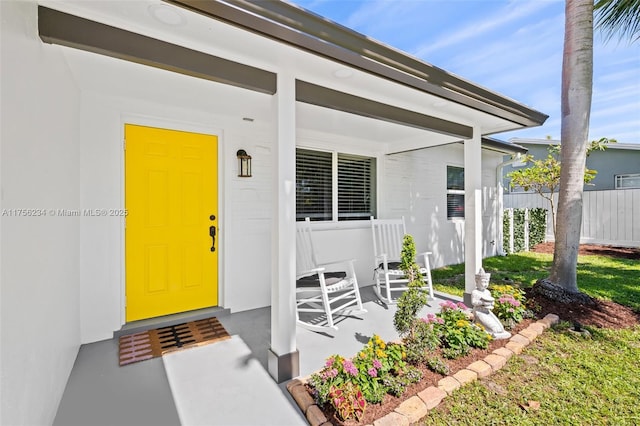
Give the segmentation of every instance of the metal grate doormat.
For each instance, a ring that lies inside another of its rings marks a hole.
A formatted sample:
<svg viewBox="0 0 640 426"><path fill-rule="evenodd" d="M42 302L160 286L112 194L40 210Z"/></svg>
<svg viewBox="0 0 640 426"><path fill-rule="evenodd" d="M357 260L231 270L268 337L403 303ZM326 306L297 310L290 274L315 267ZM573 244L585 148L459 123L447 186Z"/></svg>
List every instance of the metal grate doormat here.
<svg viewBox="0 0 640 426"><path fill-rule="evenodd" d="M161 356L166 353L197 346L204 345L231 338L217 318L213 317L205 319L156 329L119 337L119 365L121 366Z"/></svg>

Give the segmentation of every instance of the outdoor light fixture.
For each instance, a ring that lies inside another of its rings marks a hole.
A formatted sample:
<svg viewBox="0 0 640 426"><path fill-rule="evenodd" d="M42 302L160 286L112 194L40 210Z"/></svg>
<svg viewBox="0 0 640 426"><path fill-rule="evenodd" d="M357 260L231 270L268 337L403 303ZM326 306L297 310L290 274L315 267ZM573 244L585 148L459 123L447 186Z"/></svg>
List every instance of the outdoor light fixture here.
<svg viewBox="0 0 640 426"><path fill-rule="evenodd" d="M248 155L246 151L242 149L237 151L238 165L238 170L239 172L238 177L252 177L251 170L251 162L252 156Z"/></svg>

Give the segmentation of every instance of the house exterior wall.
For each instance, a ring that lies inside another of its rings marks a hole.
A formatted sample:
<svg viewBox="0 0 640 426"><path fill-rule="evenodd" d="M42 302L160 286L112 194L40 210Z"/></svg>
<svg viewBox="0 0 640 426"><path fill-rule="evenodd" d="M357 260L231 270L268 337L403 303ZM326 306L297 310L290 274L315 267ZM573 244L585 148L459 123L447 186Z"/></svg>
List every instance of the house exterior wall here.
<svg viewBox="0 0 640 426"><path fill-rule="evenodd" d="M615 190L615 176L622 174L640 174L640 149L630 149L615 147L610 144L604 151L594 151L587 157L586 164L587 168L597 171L596 177L587 185L583 186L585 191ZM529 149L529 154L533 155L536 159L543 159L547 157L548 153L548 144L535 143L528 144L518 140L514 142ZM518 188L510 189L509 184L510 180L505 175L511 172L519 169L523 166L516 166L512 165L504 168L504 185L507 190L514 192L523 192L522 188Z"/></svg>
<svg viewBox="0 0 640 426"><path fill-rule="evenodd" d="M395 217L404 216L407 224L407 232L415 236L417 251L432 251L432 266L437 267L464 262L464 220L448 220L446 208L447 165L463 167L463 144L454 144L389 156L386 159L387 173L381 198L380 211L381 217ZM503 155L483 150L482 159L482 201L483 243L482 256L486 257L496 254L496 245L491 242L496 240L497 200L495 196L496 176L496 168L502 159Z"/></svg>
<svg viewBox="0 0 640 426"><path fill-rule="evenodd" d="M79 142L77 130L80 101L79 92L70 77L68 68L60 53L44 47L38 38L36 3L1 1L1 22L1 149L0 154L2 195L1 208L1 306L0 310L1 392L0 423L4 425L43 425L52 423L80 344L79 284L80 270L80 218L57 215L57 209L79 209ZM38 216L23 216L39 212L45 214Z"/></svg>
<svg viewBox="0 0 640 426"><path fill-rule="evenodd" d="M191 109L188 103L181 105L151 102L138 98L112 98L105 94L91 93L83 95L80 137L82 141L81 209L124 209L124 152L122 144L124 123L130 123L217 135L219 150L219 235L219 304L235 312L269 305L270 285L268 272L270 268L271 184L270 158L273 141L272 131L269 126L244 126L241 117L227 117L213 114L201 109ZM82 251L81 284L82 343L111 338L114 330L118 330L124 322L125 285L124 280L124 220L120 217L110 217L100 221L93 217L82 217L81 247ZM236 151L243 148L253 156L253 178L238 178ZM180 90L179 84L168 77L163 83L171 86L173 90Z"/></svg>

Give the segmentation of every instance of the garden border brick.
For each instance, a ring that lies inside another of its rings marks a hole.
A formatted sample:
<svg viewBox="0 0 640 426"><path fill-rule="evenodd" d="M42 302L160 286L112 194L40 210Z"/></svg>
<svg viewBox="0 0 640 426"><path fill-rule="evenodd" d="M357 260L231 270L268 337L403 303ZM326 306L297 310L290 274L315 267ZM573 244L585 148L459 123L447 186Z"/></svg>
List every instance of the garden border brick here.
<svg viewBox="0 0 640 426"><path fill-rule="evenodd" d="M483 360L473 362L465 369L460 370L452 376L448 376L438 381L437 387L431 386L405 400L393 411L374 421L373 426L396 426L409 425L424 417L430 410L436 407L449 395L457 389L482 377L487 377L504 366L512 356L518 354L545 330L559 322L559 317L554 314L548 314L543 319L531 324L524 331L528 331L511 337L510 341L503 347L495 350ZM297 393L302 389L306 391L305 386L309 376L302 378L296 378L287 383L286 387L309 422L310 426L324 426L330 424L322 411L315 403L308 405L309 400ZM485 374L487 369L482 364L489 365L489 373Z"/></svg>

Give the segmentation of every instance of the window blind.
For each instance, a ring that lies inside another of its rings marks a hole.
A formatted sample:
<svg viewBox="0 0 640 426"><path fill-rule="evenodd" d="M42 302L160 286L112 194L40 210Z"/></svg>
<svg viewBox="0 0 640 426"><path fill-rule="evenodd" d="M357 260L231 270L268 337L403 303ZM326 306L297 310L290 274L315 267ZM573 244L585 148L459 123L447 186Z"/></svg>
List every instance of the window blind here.
<svg viewBox="0 0 640 426"><path fill-rule="evenodd" d="M375 170L376 166L374 158L357 156L344 154L338 154L338 220L365 220L372 216L376 216L375 207L376 203L375 196L376 191L375 184Z"/></svg>
<svg viewBox="0 0 640 426"><path fill-rule="evenodd" d="M308 217L313 221L324 221L332 219L332 154L328 152L315 151L300 149L296 149L296 220L300 221Z"/></svg>
<svg viewBox="0 0 640 426"><path fill-rule="evenodd" d="M458 218L465 218L464 209L464 168L452 166L447 166L447 219Z"/></svg>

